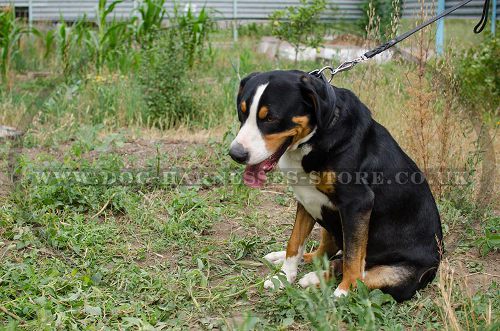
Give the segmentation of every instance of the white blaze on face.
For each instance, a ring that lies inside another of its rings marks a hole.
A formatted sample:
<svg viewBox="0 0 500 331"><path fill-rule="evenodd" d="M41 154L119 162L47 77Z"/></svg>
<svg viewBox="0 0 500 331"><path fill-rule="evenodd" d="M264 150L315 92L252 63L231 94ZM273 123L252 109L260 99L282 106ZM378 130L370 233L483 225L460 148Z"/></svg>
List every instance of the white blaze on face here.
<svg viewBox="0 0 500 331"><path fill-rule="evenodd" d="M268 151L262 135L257 125L257 116L259 103L264 91L269 83L258 86L249 109L249 113L247 118L233 142L231 144L232 147L235 143L240 143L249 154L248 164L252 165L260 163L272 155L272 153Z"/></svg>

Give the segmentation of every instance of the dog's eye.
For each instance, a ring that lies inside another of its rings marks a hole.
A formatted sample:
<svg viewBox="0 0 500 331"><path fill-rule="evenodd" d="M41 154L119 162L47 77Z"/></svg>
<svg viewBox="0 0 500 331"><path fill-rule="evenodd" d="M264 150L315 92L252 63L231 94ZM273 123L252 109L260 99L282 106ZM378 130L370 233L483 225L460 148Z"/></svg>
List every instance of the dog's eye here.
<svg viewBox="0 0 500 331"><path fill-rule="evenodd" d="M268 115L264 120L266 122L276 122L277 120L278 119L272 116Z"/></svg>

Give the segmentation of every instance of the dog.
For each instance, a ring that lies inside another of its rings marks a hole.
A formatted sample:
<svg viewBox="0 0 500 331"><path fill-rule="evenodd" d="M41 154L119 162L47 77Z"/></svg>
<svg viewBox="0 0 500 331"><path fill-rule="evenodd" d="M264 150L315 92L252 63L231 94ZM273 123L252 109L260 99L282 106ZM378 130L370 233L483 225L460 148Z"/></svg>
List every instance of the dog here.
<svg viewBox="0 0 500 331"><path fill-rule="evenodd" d="M343 296L361 280L371 289L380 289L400 302L408 299L434 279L440 262L442 247L442 232L440 218L435 201L425 177L409 156L405 153L386 129L372 118L369 109L349 90L332 86L324 77L293 70L253 73L241 80L237 98L237 112L241 128L229 148L229 155L237 162L246 165L243 175L244 183L252 187L260 187L266 182L266 174L278 166L288 179L298 202L294 226L285 251L271 253L263 257L274 264L283 263L281 269L289 283L295 282L299 262L309 262L326 254L330 259L341 250L342 280L334 292L335 297ZM304 253L305 243L316 222L321 225L321 240L318 249L311 253ZM304 287L320 283L315 272L305 275L298 283ZM266 279L264 288L273 288L280 280Z"/></svg>

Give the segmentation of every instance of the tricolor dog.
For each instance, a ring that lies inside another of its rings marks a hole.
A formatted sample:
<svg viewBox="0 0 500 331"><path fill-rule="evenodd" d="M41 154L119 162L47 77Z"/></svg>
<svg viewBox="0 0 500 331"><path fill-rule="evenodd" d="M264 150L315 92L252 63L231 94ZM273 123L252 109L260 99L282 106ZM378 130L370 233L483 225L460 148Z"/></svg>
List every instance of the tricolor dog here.
<svg viewBox="0 0 500 331"><path fill-rule="evenodd" d="M290 182L298 203L294 226L285 251L269 253L265 258L274 263L282 263L282 270L290 284L296 280L298 264L326 254L331 258L341 249L342 279L334 293L338 296L344 295L361 279L370 289L378 288L400 301L410 298L434 278L440 261L442 234L440 219L435 201L423 175L416 165L404 152L385 128L374 120L366 106L349 90L331 86L324 78L298 71L273 71L262 73L253 73L242 80L237 98L237 110L241 127L230 147L230 155L235 161L247 165L242 178L251 187L261 187L266 179L266 173L278 166L285 174L294 173ZM321 243L314 253L304 253L305 243L316 222L322 226ZM318 283L318 277L311 272L298 281L304 287ZM274 286L270 279L265 282L266 289Z"/></svg>

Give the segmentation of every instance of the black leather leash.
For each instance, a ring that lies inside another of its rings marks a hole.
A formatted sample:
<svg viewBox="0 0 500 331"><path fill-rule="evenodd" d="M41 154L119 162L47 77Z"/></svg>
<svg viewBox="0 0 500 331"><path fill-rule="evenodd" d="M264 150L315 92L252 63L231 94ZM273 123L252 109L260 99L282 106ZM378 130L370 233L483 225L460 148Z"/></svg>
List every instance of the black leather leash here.
<svg viewBox="0 0 500 331"><path fill-rule="evenodd" d="M383 52L409 37L425 27L446 16L474 0L466 0L446 10L409 31L408 31L373 49L365 53L356 59L344 62L335 69L331 66L326 66L320 69L316 69L308 73L320 77L321 77L324 71L326 70L330 71L330 77L327 82L331 82L334 75L340 72L352 69L357 64L365 61ZM483 7L483 10L481 18L474 28L475 34L482 32L487 22L490 0L485 0Z"/></svg>

